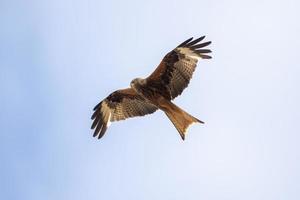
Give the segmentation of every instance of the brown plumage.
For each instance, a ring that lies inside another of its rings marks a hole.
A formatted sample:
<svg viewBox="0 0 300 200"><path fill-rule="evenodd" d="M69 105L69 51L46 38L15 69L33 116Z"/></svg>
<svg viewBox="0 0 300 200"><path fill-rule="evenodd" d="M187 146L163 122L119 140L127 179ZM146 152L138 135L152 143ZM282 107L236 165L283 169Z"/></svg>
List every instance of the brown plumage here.
<svg viewBox="0 0 300 200"><path fill-rule="evenodd" d="M187 128L194 123L203 123L203 122L192 116L171 102L175 98L180 95L188 85L191 79L199 58L210 59L211 57L207 54L212 52L208 49L202 49L207 46L212 42L199 43L205 38L205 35L195 40L191 38L183 42L165 56L157 68L150 76L145 79L137 78L132 81L129 88L115 91L102 101L94 108L94 112L92 116L93 123L91 128L95 130L93 137L102 138L108 127L110 122L124 120L128 118L150 114L159 109L165 112L168 117L172 122L178 131L184 141Z"/></svg>

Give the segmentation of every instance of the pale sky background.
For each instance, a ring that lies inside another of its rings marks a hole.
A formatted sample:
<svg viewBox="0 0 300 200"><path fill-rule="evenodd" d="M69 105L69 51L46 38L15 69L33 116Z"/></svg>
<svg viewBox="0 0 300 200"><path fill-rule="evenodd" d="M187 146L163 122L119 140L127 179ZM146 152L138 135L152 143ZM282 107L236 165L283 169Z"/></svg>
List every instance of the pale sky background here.
<svg viewBox="0 0 300 200"><path fill-rule="evenodd" d="M84 199L123 200L200 200L300 200L300 89L300 63L299 59L300 47L300 4L298 0L198 1L131 1L67 0L26 1L0 0L0 199L7 200L80 200ZM198 37L204 35L212 41L213 59L201 61L188 88L175 102L191 114L207 123L190 127L187 139L183 142L173 125L162 112L113 124L101 140L94 139L90 130L92 109L99 101L115 90L127 87L133 78L147 76L152 72L166 53L191 36Z"/></svg>

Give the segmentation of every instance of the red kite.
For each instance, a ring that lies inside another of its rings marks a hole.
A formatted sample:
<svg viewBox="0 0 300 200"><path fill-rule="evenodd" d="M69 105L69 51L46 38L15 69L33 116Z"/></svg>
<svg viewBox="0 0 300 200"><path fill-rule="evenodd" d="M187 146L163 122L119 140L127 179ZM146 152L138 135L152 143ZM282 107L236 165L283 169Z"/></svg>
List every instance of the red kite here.
<svg viewBox="0 0 300 200"><path fill-rule="evenodd" d="M184 140L187 128L194 123L203 123L203 122L189 114L170 101L180 95L188 85L195 69L199 59L209 59L212 57L207 54L212 52L210 49L202 49L212 43L210 42L199 43L205 38L205 35L195 40L191 38L183 42L165 56L154 72L148 77L144 79L140 78L137 78L131 81L130 88L118 90L112 93L97 105L95 107L91 119L94 120L91 129L95 128L94 137L98 136L99 140L104 135L110 123L115 121L124 120L131 117L142 116L153 113L159 109L165 113L177 129L182 139Z"/></svg>

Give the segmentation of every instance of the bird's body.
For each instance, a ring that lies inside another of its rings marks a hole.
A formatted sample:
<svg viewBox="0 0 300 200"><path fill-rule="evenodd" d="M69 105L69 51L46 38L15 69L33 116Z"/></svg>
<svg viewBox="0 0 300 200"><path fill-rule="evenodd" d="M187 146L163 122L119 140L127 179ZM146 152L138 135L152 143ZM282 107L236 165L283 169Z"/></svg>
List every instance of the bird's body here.
<svg viewBox="0 0 300 200"><path fill-rule="evenodd" d="M141 78L133 79L130 84L130 88L115 91L97 105L94 109L95 111L92 117L94 121L92 125L92 129L96 128L94 134L94 136L102 137L108 128L110 122L122 120L132 117L141 116L152 113L159 109L165 112L180 134L183 140L185 137L186 131L189 126L194 123L203 123L203 122L192 116L171 102L175 98L182 93L183 89L187 87L194 71L199 58L207 59L211 58L210 56L205 54L211 52L209 49L200 49L210 44L212 42L207 42L199 44L196 44L203 40L204 36L192 41L192 37L181 44L165 56L161 63L151 75L145 79Z"/></svg>

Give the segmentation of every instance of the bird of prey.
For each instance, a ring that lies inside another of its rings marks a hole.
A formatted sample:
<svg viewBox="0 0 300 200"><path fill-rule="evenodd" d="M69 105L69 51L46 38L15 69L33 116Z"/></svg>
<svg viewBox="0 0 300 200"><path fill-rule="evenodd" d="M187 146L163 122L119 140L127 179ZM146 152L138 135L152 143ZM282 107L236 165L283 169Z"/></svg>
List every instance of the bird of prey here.
<svg viewBox="0 0 300 200"><path fill-rule="evenodd" d="M91 118L93 121L91 129L95 129L93 136L100 139L105 133L111 122L122 120L133 117L142 116L153 113L158 109L163 111L175 126L184 141L187 129L192 123L203 123L203 122L189 114L173 103L171 101L182 93L189 83L199 59L209 59L212 57L207 54L212 51L203 47L210 45L211 41L200 43L206 36L203 36L197 39L190 38L179 45L167 54L165 56L152 74L146 78L136 78L131 81L130 88L122 89L116 91L112 93L98 104L94 107L94 112Z"/></svg>

